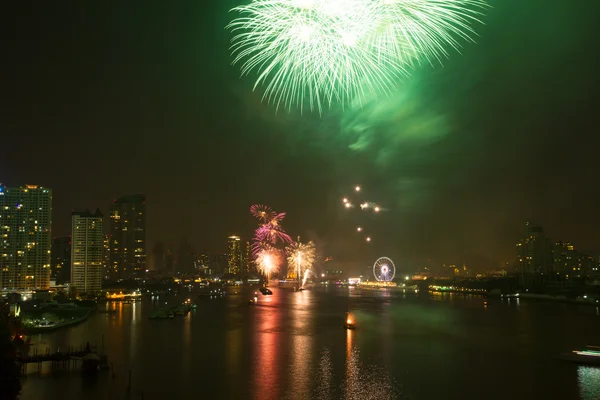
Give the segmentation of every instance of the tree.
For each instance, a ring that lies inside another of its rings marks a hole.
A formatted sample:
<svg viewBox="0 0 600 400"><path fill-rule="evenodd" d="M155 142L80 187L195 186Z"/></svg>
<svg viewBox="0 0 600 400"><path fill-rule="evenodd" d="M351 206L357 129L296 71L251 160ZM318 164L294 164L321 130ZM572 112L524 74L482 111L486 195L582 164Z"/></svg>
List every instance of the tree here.
<svg viewBox="0 0 600 400"><path fill-rule="evenodd" d="M16 363L16 357L17 353L16 348L11 339L11 335L9 325L10 321L7 313L2 312L2 316L0 316L0 389L2 397L11 400L16 399L21 389L20 380L19 369Z"/></svg>

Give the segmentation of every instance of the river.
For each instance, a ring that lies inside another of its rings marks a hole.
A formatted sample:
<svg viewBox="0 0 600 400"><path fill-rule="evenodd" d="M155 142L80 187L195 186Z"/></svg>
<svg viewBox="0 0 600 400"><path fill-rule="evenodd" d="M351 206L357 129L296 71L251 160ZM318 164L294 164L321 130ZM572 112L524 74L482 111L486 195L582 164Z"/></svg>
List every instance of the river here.
<svg viewBox="0 0 600 400"><path fill-rule="evenodd" d="M132 304L112 303L118 312L110 314L94 313L85 323L59 331L31 336L40 351L83 344L104 345L115 374L102 370L96 379L84 379L79 372L52 371L49 364L45 364L40 374L32 365L22 383L21 400L66 399L261 399L415 399L571 399L594 400L600 398L600 368L579 366L559 361L555 357L562 352L588 345L600 345L600 319L598 307L516 300L489 300L459 295L414 295L347 288L319 288L297 292L275 287L273 296L259 296L258 305L249 305L249 289L230 289L230 294L223 299L197 300L198 308L185 317L168 320L148 320L150 311L165 301L146 300ZM357 330L345 330L342 325L348 310L356 321ZM132 388L127 392L130 372Z"/></svg>

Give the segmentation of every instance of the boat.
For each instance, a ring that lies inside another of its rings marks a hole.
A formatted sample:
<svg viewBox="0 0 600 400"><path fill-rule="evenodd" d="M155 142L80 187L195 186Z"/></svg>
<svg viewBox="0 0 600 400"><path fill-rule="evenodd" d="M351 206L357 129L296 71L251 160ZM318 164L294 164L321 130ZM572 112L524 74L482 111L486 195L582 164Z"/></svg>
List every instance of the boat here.
<svg viewBox="0 0 600 400"><path fill-rule="evenodd" d="M355 322L351 316L350 313L347 313L347 315L346 320L344 325L345 329L347 329L351 330L356 329L356 325Z"/></svg>
<svg viewBox="0 0 600 400"><path fill-rule="evenodd" d="M156 310L150 315L149 319L164 319L173 318L173 313L168 311L168 310L161 308Z"/></svg>
<svg viewBox="0 0 600 400"><path fill-rule="evenodd" d="M189 308L184 304L183 304L173 309L173 313L177 316L184 316L188 314L189 310Z"/></svg>
<svg viewBox="0 0 600 400"><path fill-rule="evenodd" d="M191 299L187 299L184 303L184 304L187 308L189 311L194 310L198 307L197 306L195 303L192 303Z"/></svg>
<svg viewBox="0 0 600 400"><path fill-rule="evenodd" d="M568 353L564 353L559 356L562 360L576 363L581 364L600 365L600 346L587 346L582 350L574 350Z"/></svg>
<svg viewBox="0 0 600 400"><path fill-rule="evenodd" d="M264 295L271 295L274 293L271 290L265 287L263 287L258 290Z"/></svg>
<svg viewBox="0 0 600 400"><path fill-rule="evenodd" d="M258 295L257 297L258 293L256 292L255 292L253 298L249 300L249 304L255 305L256 303L257 305L258 299Z"/></svg>

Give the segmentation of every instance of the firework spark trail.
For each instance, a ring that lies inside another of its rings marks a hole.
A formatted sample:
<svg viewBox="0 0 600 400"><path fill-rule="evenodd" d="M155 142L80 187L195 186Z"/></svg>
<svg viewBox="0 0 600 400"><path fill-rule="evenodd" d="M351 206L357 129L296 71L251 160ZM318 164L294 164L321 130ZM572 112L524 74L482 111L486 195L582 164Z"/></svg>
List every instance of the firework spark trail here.
<svg viewBox="0 0 600 400"><path fill-rule="evenodd" d="M297 242L287 247L286 251L288 255L288 267L295 278L300 279L303 273L311 269L314 264L316 257L316 253L315 244L311 241L306 243ZM288 276L293 275L288 272Z"/></svg>
<svg viewBox="0 0 600 400"><path fill-rule="evenodd" d="M274 257L278 251L276 248L279 245L284 245L294 243L291 237L286 233L281 224L286 215L285 213L277 213L268 206L260 205L254 205L250 207L250 213L261 222L259 226L255 231L252 246L252 255L257 261L257 265L259 264L258 259L261 254L269 254Z"/></svg>
<svg viewBox="0 0 600 400"><path fill-rule="evenodd" d="M255 217L260 220L264 223L266 223L276 217L278 215L270 207L263 205L252 205L250 208L250 213Z"/></svg>
<svg viewBox="0 0 600 400"><path fill-rule="evenodd" d="M374 214L378 214L383 211L387 210L376 203L372 202L365 201L361 201L358 197L363 195L363 191L361 186L354 186L354 199L350 196L345 197L342 199L342 203L345 208L349 210L350 209L355 208L355 205L359 205L358 206L362 212L370 212ZM364 227L359 224L356 228L356 232L361 233L365 231ZM371 242L371 236L365 236L365 242Z"/></svg>
<svg viewBox="0 0 600 400"><path fill-rule="evenodd" d="M253 253L256 255L261 249L270 248L281 244L283 245L293 243L292 238L278 225L265 224L258 227L255 231L252 247Z"/></svg>
<svg viewBox="0 0 600 400"><path fill-rule="evenodd" d="M256 258L256 262L257 268L266 278L268 284L271 274L278 271L280 264L280 259L278 251L273 249L263 249L258 252Z"/></svg>
<svg viewBox="0 0 600 400"><path fill-rule="evenodd" d="M302 286L300 287L304 287L311 271L310 269L306 269L304 275L302 282Z"/></svg>
<svg viewBox="0 0 600 400"><path fill-rule="evenodd" d="M409 70L422 63L440 63L449 56L448 47L459 50L461 41L471 41L475 33L471 24L481 21L482 11L487 5L486 0L253 0L250 4L233 8L240 15L226 27L233 33L231 50L236 64L241 64L241 75L258 72L254 88L264 86L263 100L279 107L308 106L321 112L324 106L330 108L335 101L344 105L358 99L361 104L365 98L391 93L398 79L409 75Z"/></svg>

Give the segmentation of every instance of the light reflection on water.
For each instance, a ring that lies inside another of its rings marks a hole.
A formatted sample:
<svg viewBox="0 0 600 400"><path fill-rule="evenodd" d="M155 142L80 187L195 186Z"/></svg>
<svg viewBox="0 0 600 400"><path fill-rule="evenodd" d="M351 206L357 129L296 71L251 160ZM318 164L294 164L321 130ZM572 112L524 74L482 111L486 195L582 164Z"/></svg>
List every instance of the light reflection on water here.
<svg viewBox="0 0 600 400"><path fill-rule="evenodd" d="M447 296L407 296L373 291L351 292L340 289L295 292L274 288L274 296L260 296L258 305L247 304L254 291L223 299L198 303L198 309L186 317L157 321L148 319L152 308L162 304L143 301L134 305L118 303L108 305L117 309L117 314L93 314L85 324L51 334L35 335L32 339L41 349L100 342L101 335L105 336L109 361L114 362L117 378L114 382L102 374L98 380L104 383L85 388L85 400L123 398L128 370L132 369L134 392L144 391L146 400L172 398L237 398L262 400L329 399L430 399L439 396L438 387L444 387L446 399L482 398L488 399L578 398L585 400L598 398L600 381L597 369L583 369L550 360L554 355L583 344L592 344L600 327L595 307L585 308L523 301L518 304L491 300L486 310L481 297ZM53 393L65 393L63 399L84 398L80 377L75 373L62 377L39 377L35 371L24 382L22 400L51 400ZM343 324L346 311L351 312L358 324L356 330L345 330ZM526 371L534 371L544 379L531 379ZM546 384L549 380L562 381L556 389ZM513 384L498 386L499 376ZM557 329L558 320L566 329ZM49 366L44 366L44 373L49 374Z"/></svg>
<svg viewBox="0 0 600 400"><path fill-rule="evenodd" d="M401 398L400 394L395 392L389 373L375 364L363 364L360 359L360 351L354 343L357 332L353 330L346 330L346 364L345 387L345 399L367 399L372 400L397 399Z"/></svg>
<svg viewBox="0 0 600 400"><path fill-rule="evenodd" d="M579 366L577 370L578 376L578 381L580 392L581 400L596 400L600 399L600 368L596 367L591 367Z"/></svg>
<svg viewBox="0 0 600 400"><path fill-rule="evenodd" d="M316 398L319 400L327 400L331 398L332 389L333 373L333 367L331 359L331 354L328 349L324 349L321 354L318 366L317 387L317 394Z"/></svg>
<svg viewBox="0 0 600 400"><path fill-rule="evenodd" d="M252 345L252 350L254 353L252 387L253 397L258 400L275 400L280 397L279 393L280 389L277 368L280 349L277 340L278 333L274 331L278 328L281 313L268 308L273 306L272 304L273 296L263 296L254 310L255 312L255 321ZM264 313L261 307L265 308Z"/></svg>
<svg viewBox="0 0 600 400"><path fill-rule="evenodd" d="M290 386L294 391L294 399L310 399L311 378L310 374L313 368L312 349L313 341L313 337L310 333L311 316L307 308L310 302L311 292L306 290L298 293L292 299L292 306L290 309L291 326L293 331L291 338L291 346L290 350L291 354L291 367L289 370L289 376Z"/></svg>

